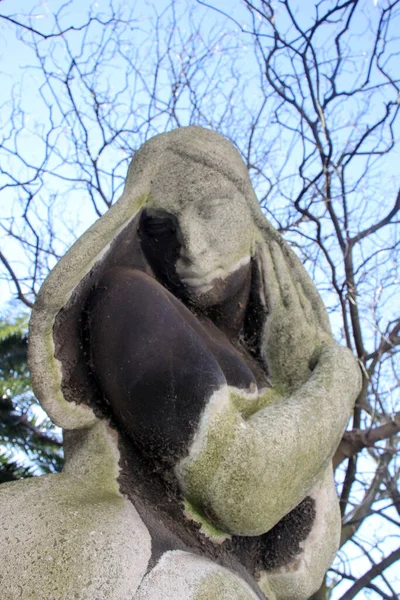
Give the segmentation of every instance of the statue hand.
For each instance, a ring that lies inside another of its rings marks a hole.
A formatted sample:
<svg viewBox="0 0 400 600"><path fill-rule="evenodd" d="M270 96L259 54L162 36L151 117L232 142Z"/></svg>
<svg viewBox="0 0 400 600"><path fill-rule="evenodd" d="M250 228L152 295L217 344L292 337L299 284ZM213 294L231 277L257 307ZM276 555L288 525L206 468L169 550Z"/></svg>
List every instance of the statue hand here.
<svg viewBox="0 0 400 600"><path fill-rule="evenodd" d="M319 353L323 344L333 340L319 322L318 314L300 281L296 281L289 269L288 262L277 242L271 240L268 250L264 250L261 258L265 275L266 299L268 311L264 334L263 352L273 384L281 387L284 392L290 392L304 383L310 375Z"/></svg>

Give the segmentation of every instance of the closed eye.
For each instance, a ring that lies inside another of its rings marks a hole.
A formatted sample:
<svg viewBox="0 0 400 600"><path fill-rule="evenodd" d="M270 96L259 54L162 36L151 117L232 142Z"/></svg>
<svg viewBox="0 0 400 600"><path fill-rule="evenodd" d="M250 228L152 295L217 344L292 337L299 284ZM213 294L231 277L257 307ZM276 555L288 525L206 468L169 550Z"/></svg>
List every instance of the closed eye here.
<svg viewBox="0 0 400 600"><path fill-rule="evenodd" d="M177 227L176 218L172 215L168 213L159 213L153 214L146 210L143 210L140 220L139 229L150 237L155 237L175 234Z"/></svg>
<svg viewBox="0 0 400 600"><path fill-rule="evenodd" d="M214 215L220 211L221 207L225 208L229 202L228 198L211 198L210 200L204 201L199 209L199 214L207 219L211 219Z"/></svg>

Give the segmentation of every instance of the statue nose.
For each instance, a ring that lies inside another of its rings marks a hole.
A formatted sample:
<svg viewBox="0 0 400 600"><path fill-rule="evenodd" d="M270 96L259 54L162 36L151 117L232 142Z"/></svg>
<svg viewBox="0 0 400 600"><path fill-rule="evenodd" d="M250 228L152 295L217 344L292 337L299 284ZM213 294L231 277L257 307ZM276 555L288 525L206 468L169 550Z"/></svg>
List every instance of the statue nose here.
<svg viewBox="0 0 400 600"><path fill-rule="evenodd" d="M199 224L194 223L181 229L182 243L180 256L184 264L185 263L196 263L198 259L199 259L211 251L210 242L207 237L206 232L203 227Z"/></svg>

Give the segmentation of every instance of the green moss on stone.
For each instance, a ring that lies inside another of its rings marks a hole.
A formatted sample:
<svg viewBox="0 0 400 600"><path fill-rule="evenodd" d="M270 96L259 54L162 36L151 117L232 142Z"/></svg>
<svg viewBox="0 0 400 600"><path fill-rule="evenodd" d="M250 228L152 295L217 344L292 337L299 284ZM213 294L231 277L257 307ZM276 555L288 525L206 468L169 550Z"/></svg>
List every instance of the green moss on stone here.
<svg viewBox="0 0 400 600"><path fill-rule="evenodd" d="M195 507L186 499L184 502L184 513L187 518L201 525L200 530L206 537L219 544L230 538L231 536L213 526L209 521L203 512L199 509Z"/></svg>
<svg viewBox="0 0 400 600"><path fill-rule="evenodd" d="M282 400L285 394L285 391L282 386L277 385L272 388L266 390L261 394L254 398L245 394L241 394L238 390L232 390L230 395L232 403L244 419L247 419L264 407L268 406Z"/></svg>
<svg viewBox="0 0 400 600"><path fill-rule="evenodd" d="M195 594L193 600L256 600L256 595L249 587L236 576L219 572L217 572L206 576L200 584L198 590Z"/></svg>
<svg viewBox="0 0 400 600"><path fill-rule="evenodd" d="M181 466L185 483L187 497L193 506L198 506L202 504L207 496L207 491L211 489L214 476L221 462L227 454L230 443L234 440L236 429L240 427L241 419L235 407L230 403L225 410L221 411L212 418L212 422L208 424L208 430L206 434L206 439L202 441L202 448L199 454L194 458L189 458L182 461Z"/></svg>

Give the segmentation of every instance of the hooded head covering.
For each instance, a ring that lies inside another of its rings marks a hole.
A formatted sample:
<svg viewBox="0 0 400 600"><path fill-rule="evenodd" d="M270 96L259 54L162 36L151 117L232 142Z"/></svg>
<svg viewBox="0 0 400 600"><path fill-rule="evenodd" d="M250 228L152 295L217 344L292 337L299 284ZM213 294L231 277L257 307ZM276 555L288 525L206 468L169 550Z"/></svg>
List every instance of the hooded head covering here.
<svg viewBox="0 0 400 600"><path fill-rule="evenodd" d="M316 289L299 260L265 218L260 208L244 164L239 153L229 141L219 134L203 128L191 126L177 129L154 137L144 144L136 153L130 165L123 194L116 204L78 239L50 273L39 292L31 317L29 362L34 390L43 407L55 423L65 429L85 428L95 423L97 419L93 410L93 386L89 385L84 347L82 347L82 315L87 297L96 279L104 270L106 265L124 264L146 269L141 258L135 264L132 256L132 232L128 245L127 232L141 209L151 202L152 186L160 175L164 175L171 157L179 157L203 165L232 182L244 198L265 255L269 256L271 243L279 244L288 270L293 280L301 285L322 329L329 333L329 324L325 309ZM268 269L264 260L263 285L268 289ZM269 296L273 298L274 291L269 289Z"/></svg>

